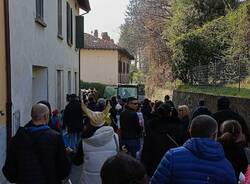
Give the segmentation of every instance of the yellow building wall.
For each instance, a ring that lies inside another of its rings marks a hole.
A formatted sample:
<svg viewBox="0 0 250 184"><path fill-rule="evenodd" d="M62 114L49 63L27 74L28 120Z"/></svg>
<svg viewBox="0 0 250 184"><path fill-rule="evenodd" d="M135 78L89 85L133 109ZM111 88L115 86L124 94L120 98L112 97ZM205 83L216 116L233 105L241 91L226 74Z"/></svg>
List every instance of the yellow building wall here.
<svg viewBox="0 0 250 184"><path fill-rule="evenodd" d="M4 111L5 115L4 116L0 116L0 124L1 126L6 125L6 103L7 99L6 82L6 60L5 36L5 30L4 11L4 1L2 0L0 2L0 111Z"/></svg>
<svg viewBox="0 0 250 184"><path fill-rule="evenodd" d="M116 50L93 50L81 49L81 74L80 78L82 81L89 82L95 82L112 85L117 85L118 81L118 51Z"/></svg>

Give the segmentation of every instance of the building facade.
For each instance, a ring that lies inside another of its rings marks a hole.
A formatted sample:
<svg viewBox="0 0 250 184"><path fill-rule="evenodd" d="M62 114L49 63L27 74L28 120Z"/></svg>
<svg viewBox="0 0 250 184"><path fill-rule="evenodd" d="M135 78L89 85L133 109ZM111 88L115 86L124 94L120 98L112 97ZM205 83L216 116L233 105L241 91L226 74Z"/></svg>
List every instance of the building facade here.
<svg viewBox="0 0 250 184"><path fill-rule="evenodd" d="M85 48L81 49L80 56L81 61L80 64L81 74L80 79L85 82L94 82L111 85L117 85L118 83L127 84L130 82L129 73L130 64L133 57L123 48L115 44L113 40L109 37L107 33L102 33L101 39L100 37L99 39L97 30L95 30L94 36L86 33L84 35L84 47Z"/></svg>
<svg viewBox="0 0 250 184"><path fill-rule="evenodd" d="M78 94L79 82L79 43L79 39L82 43L84 39L77 36L83 35L83 17L78 15L80 8L88 12L90 8L88 0L57 0L53 1L47 0L34 0L16 1L4 0L0 2L0 43L1 47L0 52L0 148L0 169L3 166L6 154L7 141L14 135L19 126L23 126L31 119L30 115L30 111L33 104L43 100L49 101L53 109L63 109L66 101L65 97L67 93L73 93ZM0 174L0 184L7 183L1 171Z"/></svg>
<svg viewBox="0 0 250 184"><path fill-rule="evenodd" d="M63 109L66 103L66 94L70 93L74 93L78 94L79 78L79 49L76 48L76 18L79 14L79 8L84 8L84 1L80 0L27 0L23 1L10 1L9 6L10 16L9 14L11 55L12 103L12 111L13 115L12 126L13 135L18 127L27 123L30 119L30 110L33 104L43 100L49 101L53 109Z"/></svg>

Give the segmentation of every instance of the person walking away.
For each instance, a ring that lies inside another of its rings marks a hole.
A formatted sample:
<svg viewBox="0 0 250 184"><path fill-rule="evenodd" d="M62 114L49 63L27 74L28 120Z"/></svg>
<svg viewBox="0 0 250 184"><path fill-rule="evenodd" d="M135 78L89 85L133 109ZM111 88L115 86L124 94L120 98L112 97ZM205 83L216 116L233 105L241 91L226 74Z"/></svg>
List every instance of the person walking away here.
<svg viewBox="0 0 250 184"><path fill-rule="evenodd" d="M149 177L152 177L157 167L165 153L171 148L177 147L183 143L184 128L179 119L172 115L173 109L167 104L162 104L157 111L157 115L154 119L150 120L148 126L146 127L146 131L144 139L143 149L142 150L141 161L145 167Z"/></svg>
<svg viewBox="0 0 250 184"><path fill-rule="evenodd" d="M222 136L218 138L218 142L222 144L225 154L226 157L231 163L234 168L237 179L239 179L240 172L245 173L247 168L248 163L246 155L244 149L247 145L245 139L245 137L243 136L241 127L239 123L235 120L226 120L221 126L221 132Z"/></svg>
<svg viewBox="0 0 250 184"><path fill-rule="evenodd" d="M169 106L174 108L175 106L173 102L173 101L170 100L170 96L168 95L167 94L164 98L164 103L169 105Z"/></svg>
<svg viewBox="0 0 250 184"><path fill-rule="evenodd" d="M144 117L142 112L141 111L141 104L138 104L137 113L139 120L139 122L140 126L144 128Z"/></svg>
<svg viewBox="0 0 250 184"><path fill-rule="evenodd" d="M86 126L84 130L82 140L81 147L82 154L80 154L84 161L83 164L82 171L79 184L101 184L101 179L100 174L101 168L106 159L112 156L117 154L119 150L119 142L118 135L116 134L111 126L105 126L105 119L110 109L110 105L108 104L105 109L101 112L94 112L87 108L83 103L82 108L84 112L89 117L90 121Z"/></svg>
<svg viewBox="0 0 250 184"><path fill-rule="evenodd" d="M61 124L59 115L59 111L57 109L53 111L52 114L51 123L50 127L54 130L60 133L61 133Z"/></svg>
<svg viewBox="0 0 250 184"><path fill-rule="evenodd" d="M145 169L141 163L137 160L130 156L126 154L118 153L120 154L118 154L107 159L103 165L101 170L101 174L102 184L148 184L147 176L146 173Z"/></svg>
<svg viewBox="0 0 250 184"><path fill-rule="evenodd" d="M8 147L6 159L5 163L2 169L4 175L10 183L25 184L61 184L63 180L67 178L69 174L70 170L70 164L67 158L66 152L63 141L62 136L48 126L49 116L49 109L45 105L41 104L37 104L32 107L31 113L32 121L28 123L25 127L20 127L17 132L15 136L11 139Z"/></svg>
<svg viewBox="0 0 250 184"><path fill-rule="evenodd" d="M198 106L193 113L192 118L193 119L198 116L201 115L211 115L212 114L209 110L205 105L205 101L204 100L200 100L198 104Z"/></svg>
<svg viewBox="0 0 250 184"><path fill-rule="evenodd" d="M151 103L149 99L144 99L144 102L143 100L141 111L143 114L145 122L147 122L151 117L152 108L150 103Z"/></svg>
<svg viewBox="0 0 250 184"><path fill-rule="evenodd" d="M140 139L143 128L140 125L138 116L136 112L138 108L138 101L137 99L133 97L129 97L127 101L127 104L125 110L121 113L120 117L121 135L121 139L122 145L125 145L129 153L135 158L136 158L136 152L140 150Z"/></svg>
<svg viewBox="0 0 250 184"><path fill-rule="evenodd" d="M218 127L216 120L209 116L205 115L201 115L193 119L189 130L190 132L191 138L185 142L183 146L177 148L171 149L165 154L151 180L151 184L194 184L202 184L206 183L217 184L236 184L236 179L235 175L234 170L231 164L225 157L224 153L223 148L220 143L216 142Z"/></svg>
<svg viewBox="0 0 250 184"><path fill-rule="evenodd" d="M120 105L117 101L116 96L112 96L110 101L111 107L110 112L112 121L111 125L114 129L115 132L117 132L118 128L118 117L119 119L118 115L120 115L119 112L120 111L116 109L116 105L118 108L118 104L120 106L120 110L122 107Z"/></svg>
<svg viewBox="0 0 250 184"><path fill-rule="evenodd" d="M223 122L227 120L237 120L240 124L241 125L243 134L246 136L246 140L249 145L250 141L250 135L249 130L247 126L245 121L242 116L235 112L230 109L230 100L226 97L220 97L217 102L217 106L218 110L216 113L212 114L212 116L218 123L218 130L220 130L220 127ZM219 136L221 136L220 131L218 135Z"/></svg>
<svg viewBox="0 0 250 184"><path fill-rule="evenodd" d="M64 111L63 122L65 125L66 126L69 138L69 147L75 151L80 140L81 135L83 128L83 113L81 108L81 104L79 100L75 94L72 94L70 99L71 99L68 105L66 106Z"/></svg>

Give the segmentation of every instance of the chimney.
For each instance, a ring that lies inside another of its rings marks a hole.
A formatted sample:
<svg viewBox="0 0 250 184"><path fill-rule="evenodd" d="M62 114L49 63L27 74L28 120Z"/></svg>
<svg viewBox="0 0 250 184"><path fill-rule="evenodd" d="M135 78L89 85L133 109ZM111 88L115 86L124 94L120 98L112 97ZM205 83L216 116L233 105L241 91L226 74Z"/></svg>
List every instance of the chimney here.
<svg viewBox="0 0 250 184"><path fill-rule="evenodd" d="M98 29L94 30L94 37L98 38L98 30L96 30Z"/></svg>
<svg viewBox="0 0 250 184"><path fill-rule="evenodd" d="M109 37L107 32L102 32L102 34L101 35L103 40L105 40L110 41L110 37Z"/></svg>

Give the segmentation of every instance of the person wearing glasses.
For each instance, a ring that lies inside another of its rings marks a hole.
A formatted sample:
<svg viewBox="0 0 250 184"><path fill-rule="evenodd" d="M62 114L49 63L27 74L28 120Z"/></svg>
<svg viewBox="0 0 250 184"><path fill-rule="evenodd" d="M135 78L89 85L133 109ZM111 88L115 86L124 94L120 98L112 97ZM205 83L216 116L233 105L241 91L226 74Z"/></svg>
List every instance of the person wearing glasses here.
<svg viewBox="0 0 250 184"><path fill-rule="evenodd" d="M133 97L129 97L127 101L127 104L125 110L121 113L120 117L121 135L121 142L123 146L124 144L126 148L130 154L134 157L136 157L136 152L139 151L140 147L140 139L143 128L144 127L140 126L139 119L137 114L138 104L139 106L138 101L137 99Z"/></svg>

